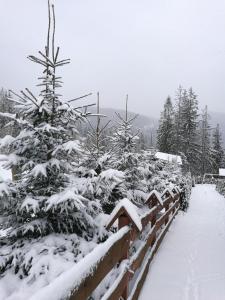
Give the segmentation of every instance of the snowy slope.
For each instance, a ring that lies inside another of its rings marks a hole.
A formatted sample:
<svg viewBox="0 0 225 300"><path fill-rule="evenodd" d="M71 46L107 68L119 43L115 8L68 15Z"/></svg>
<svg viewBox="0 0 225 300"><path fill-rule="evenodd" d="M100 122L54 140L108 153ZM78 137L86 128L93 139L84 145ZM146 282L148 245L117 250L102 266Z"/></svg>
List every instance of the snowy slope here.
<svg viewBox="0 0 225 300"><path fill-rule="evenodd" d="M200 185L193 189L189 210L186 214L180 213L173 223L160 248L154 259L142 290L139 300L217 300L225 300L225 198L221 196L215 191L215 187L211 185Z"/></svg>

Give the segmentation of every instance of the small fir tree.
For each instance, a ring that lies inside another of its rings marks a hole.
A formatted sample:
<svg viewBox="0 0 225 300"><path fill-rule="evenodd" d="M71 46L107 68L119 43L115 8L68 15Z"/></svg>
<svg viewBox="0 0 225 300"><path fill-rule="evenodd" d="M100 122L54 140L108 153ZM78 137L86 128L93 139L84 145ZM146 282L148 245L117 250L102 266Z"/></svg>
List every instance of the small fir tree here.
<svg viewBox="0 0 225 300"><path fill-rule="evenodd" d="M128 191L127 196L135 201L139 201L135 195L137 190L140 190L140 183L141 175L139 171L138 166L139 159L138 155L135 151L136 147L136 143L139 138L138 136L139 132L135 133L133 131L133 122L137 117L137 115L132 118L128 118L128 111L127 107L128 103L128 95L126 98L126 102L125 119L118 113L116 113L119 121L117 126L111 139L113 154L114 163L113 164L114 168L125 173L125 182L126 190Z"/></svg>

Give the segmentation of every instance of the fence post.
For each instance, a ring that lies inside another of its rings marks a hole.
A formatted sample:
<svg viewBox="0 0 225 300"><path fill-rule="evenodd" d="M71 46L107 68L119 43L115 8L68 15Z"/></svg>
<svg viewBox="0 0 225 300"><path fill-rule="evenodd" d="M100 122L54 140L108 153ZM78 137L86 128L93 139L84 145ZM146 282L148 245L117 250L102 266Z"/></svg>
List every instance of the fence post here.
<svg viewBox="0 0 225 300"><path fill-rule="evenodd" d="M138 232L141 232L142 228L140 227L141 221L140 223L136 222L139 217L136 211L136 218L135 218L134 214L135 210L135 206L133 206L134 210L132 212L131 207L133 204L127 199L123 199L114 210L114 214L112 211L112 217L110 218L106 227L106 229L109 229L117 219L118 221L118 228L119 230L125 226L129 226L130 228L129 234L126 241L126 248L124 248L123 255L120 260L119 263L121 263L121 261L129 259L129 250L131 241L135 240L136 237ZM122 293L121 298L125 300L128 298L129 286L130 275L128 275L125 280L125 287L123 292Z"/></svg>
<svg viewBox="0 0 225 300"><path fill-rule="evenodd" d="M150 194L148 198L145 203L146 204L148 205L150 209L154 207L155 206L160 205L163 209L163 204L161 196L156 190L153 190ZM151 227L153 227L156 223L157 218L157 214L156 213L152 216L151 223ZM153 233L153 238L151 244L151 248L154 244L156 239L156 232Z"/></svg>
<svg viewBox="0 0 225 300"><path fill-rule="evenodd" d="M173 200L169 202L169 203L165 204L165 213L167 213L168 209L169 211L170 205L170 204L174 199L171 195L170 198L170 200ZM169 216L168 215L165 219L165 224L164 222L165 226L167 224L169 220Z"/></svg>
<svg viewBox="0 0 225 300"><path fill-rule="evenodd" d="M131 223L130 219L126 213L124 213L120 215L118 219L118 229L120 229L125 226L129 226ZM125 252L123 258L122 256L120 263L123 260L129 259L129 248L131 240L131 233L129 236L129 240L127 244L127 248ZM127 278L127 281L126 286L121 296L124 300L128 299L129 285L129 278Z"/></svg>

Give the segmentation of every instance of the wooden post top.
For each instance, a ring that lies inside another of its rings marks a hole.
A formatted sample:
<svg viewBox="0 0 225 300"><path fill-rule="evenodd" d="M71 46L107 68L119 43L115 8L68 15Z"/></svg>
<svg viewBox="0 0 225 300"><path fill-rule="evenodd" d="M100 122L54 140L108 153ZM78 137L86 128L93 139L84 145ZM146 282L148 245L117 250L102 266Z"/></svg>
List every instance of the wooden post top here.
<svg viewBox="0 0 225 300"><path fill-rule="evenodd" d="M117 220L119 220L119 223L121 227L128 225L132 225L136 230L137 232L141 232L142 230L142 225L141 220L137 212L137 208L131 201L127 199L122 199L114 209L111 214L107 223L106 228L108 231L115 222Z"/></svg>
<svg viewBox="0 0 225 300"><path fill-rule="evenodd" d="M163 203L162 198L159 192L155 190L154 190L152 191L151 191L146 201L145 200L145 204L146 204L150 207L152 207L158 204L162 207L163 207Z"/></svg>
<svg viewBox="0 0 225 300"><path fill-rule="evenodd" d="M164 196L168 197L172 197L173 199L174 195L173 192L168 188L167 188L163 191L162 196L162 197L166 197Z"/></svg>

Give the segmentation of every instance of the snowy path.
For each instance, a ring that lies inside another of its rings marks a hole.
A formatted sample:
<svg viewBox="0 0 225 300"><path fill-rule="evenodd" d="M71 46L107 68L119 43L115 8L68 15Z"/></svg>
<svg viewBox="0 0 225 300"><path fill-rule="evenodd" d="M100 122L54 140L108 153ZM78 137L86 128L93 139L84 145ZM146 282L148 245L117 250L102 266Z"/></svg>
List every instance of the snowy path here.
<svg viewBox="0 0 225 300"><path fill-rule="evenodd" d="M225 300L225 198L219 195L215 190L214 186L210 185L199 185L193 189L189 210L185 215L178 215L171 226L158 252L155 256L151 266L141 293L139 300Z"/></svg>

